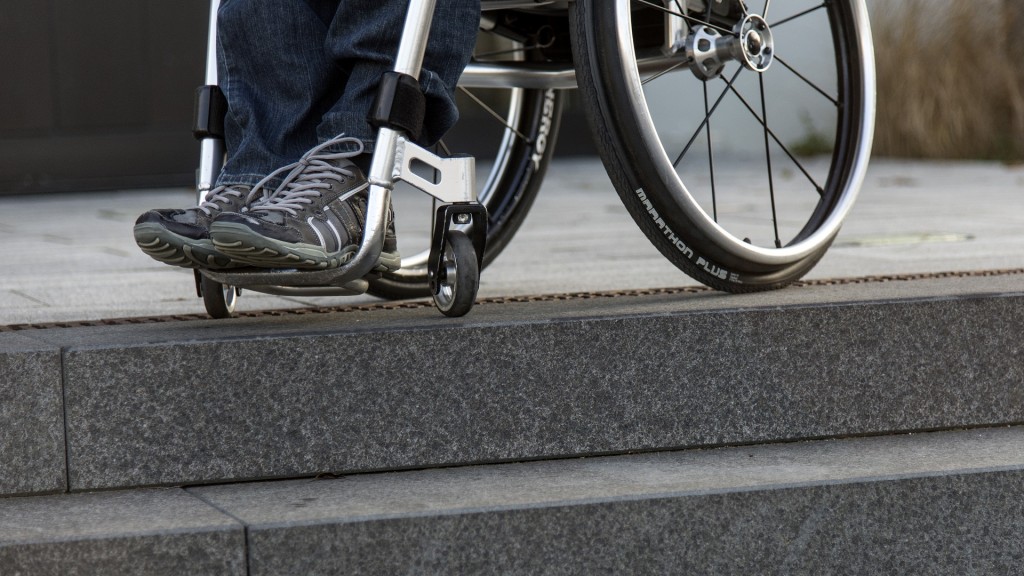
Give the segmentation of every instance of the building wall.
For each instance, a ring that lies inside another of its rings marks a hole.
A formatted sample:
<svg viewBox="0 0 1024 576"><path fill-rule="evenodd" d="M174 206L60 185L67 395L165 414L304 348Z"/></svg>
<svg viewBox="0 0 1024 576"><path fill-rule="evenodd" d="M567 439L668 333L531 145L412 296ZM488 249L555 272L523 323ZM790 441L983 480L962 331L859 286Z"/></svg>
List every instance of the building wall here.
<svg viewBox="0 0 1024 576"><path fill-rule="evenodd" d="M0 118L0 194L192 185L199 145L190 136L193 90L202 83L209 0L3 0L0 6ZM559 142L559 154L593 152L579 106L570 106ZM793 121L783 130L786 138L799 138L806 129L804 118L813 116L793 107ZM719 142L726 142L743 131L718 122ZM753 140L735 137L734 149L740 153Z"/></svg>
<svg viewBox="0 0 1024 576"><path fill-rule="evenodd" d="M191 137L194 89L203 83L209 0L0 0L0 78L5 80L0 86L0 195L12 194L194 185L199 144ZM559 151L563 153L593 153L581 113L567 113Z"/></svg>
<svg viewBox="0 0 1024 576"><path fill-rule="evenodd" d="M201 83L208 3L204 0L5 0L0 7L0 114L0 193L15 193L143 186L179 185L191 181L196 146L191 137L192 89Z"/></svg>

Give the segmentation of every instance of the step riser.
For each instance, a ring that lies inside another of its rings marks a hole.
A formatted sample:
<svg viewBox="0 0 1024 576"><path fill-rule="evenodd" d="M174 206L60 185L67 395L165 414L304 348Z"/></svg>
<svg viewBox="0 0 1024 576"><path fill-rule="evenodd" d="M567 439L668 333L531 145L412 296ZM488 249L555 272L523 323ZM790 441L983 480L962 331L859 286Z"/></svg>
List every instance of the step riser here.
<svg viewBox="0 0 1024 576"><path fill-rule="evenodd" d="M1024 551L1024 427L526 463L189 488L149 489L0 499L0 568L19 574L245 574L252 576L307 574L809 574L1017 574Z"/></svg>
<svg viewBox="0 0 1024 576"><path fill-rule="evenodd" d="M1009 574L1018 572L1024 548L1024 507L1020 500L1022 475L1016 473L906 480L855 485L815 487L591 504L580 506L284 528L251 529L249 543L252 576L328 573L379 574L429 573L442 574L780 574Z"/></svg>
<svg viewBox="0 0 1024 576"><path fill-rule="evenodd" d="M196 342L190 330L181 330L187 339L140 346L66 347L62 357L63 395L52 398L66 419L69 490L226 481L558 457L619 452L992 425L1024 421L1023 297L1015 296L948 300L650 315L543 322L509 322L400 331L390 330L242 340L225 338ZM8 471L7 479L31 475L32 469ZM52 450L48 461L63 463L64 450ZM0 493L26 492L8 481Z"/></svg>
<svg viewBox="0 0 1024 576"><path fill-rule="evenodd" d="M155 489L83 494L0 499L0 574L30 576L42 575L83 576L102 575L106 576L191 574L217 576L241 576L245 574L246 561L244 528L226 515L181 489Z"/></svg>
<svg viewBox="0 0 1024 576"><path fill-rule="evenodd" d="M65 443L60 351L16 334L0 334L0 496L11 494L62 491L66 488Z"/></svg>
<svg viewBox="0 0 1024 576"><path fill-rule="evenodd" d="M172 534L77 541L27 546L0 546L0 562L5 574L24 576L42 576L46 575L79 576L101 575L108 576L166 576L189 574L209 576L245 576L245 538L242 529L231 532Z"/></svg>

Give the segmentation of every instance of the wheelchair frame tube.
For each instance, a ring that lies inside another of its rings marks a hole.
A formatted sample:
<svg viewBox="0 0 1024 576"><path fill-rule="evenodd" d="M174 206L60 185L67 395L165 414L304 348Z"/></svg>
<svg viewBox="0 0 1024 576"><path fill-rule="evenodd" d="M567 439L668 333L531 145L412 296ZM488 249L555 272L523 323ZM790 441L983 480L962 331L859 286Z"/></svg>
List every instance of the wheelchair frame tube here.
<svg viewBox="0 0 1024 576"><path fill-rule="evenodd" d="M354 278L362 277L373 268L380 256L383 246L391 192L394 188L396 156L402 134L388 127L379 128L368 180L370 184L365 228L359 251L349 266L355 271ZM408 75L418 80L420 73L435 7L435 0L410 0L393 71Z"/></svg>
<svg viewBox="0 0 1024 576"><path fill-rule="evenodd" d="M419 79L435 6L435 0L410 0L399 47L395 60L394 71ZM401 134L395 130L387 127L381 127L378 131L378 135L369 177L371 188L371 206L367 210L373 215L373 190L381 188L388 191L394 188L394 172L397 148ZM367 232L363 239L370 236Z"/></svg>
<svg viewBox="0 0 1024 576"><path fill-rule="evenodd" d="M200 147L200 160L196 175L197 203L203 202L208 192L214 187L224 161L225 145L222 139L213 137L206 137L201 140ZM207 46L207 52L205 78L205 84L209 86L218 86L217 49L217 17L221 0L211 0Z"/></svg>

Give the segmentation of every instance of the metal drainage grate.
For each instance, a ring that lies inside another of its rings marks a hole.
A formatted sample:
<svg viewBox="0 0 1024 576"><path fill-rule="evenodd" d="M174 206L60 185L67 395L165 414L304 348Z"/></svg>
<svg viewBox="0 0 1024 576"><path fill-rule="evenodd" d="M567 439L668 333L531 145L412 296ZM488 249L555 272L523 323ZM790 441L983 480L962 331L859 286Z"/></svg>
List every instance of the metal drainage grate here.
<svg viewBox="0 0 1024 576"><path fill-rule="evenodd" d="M706 293L714 290L701 286L570 293L527 296L493 297L478 299L477 306L538 302L573 301L610 298ZM1024 275L1024 268L1011 269L907 274L885 275L832 279L805 280L792 283L791 288L830 286L961 278L994 277ZM391 310L433 308L433 302L428 299L419 300L386 302L347 306L302 308L239 312L234 315L238 318L253 318L295 316L318 314L334 314ZM160 323L210 319L206 314L189 314L83 321L18 324L0 326L0 332L11 332L31 330Z"/></svg>

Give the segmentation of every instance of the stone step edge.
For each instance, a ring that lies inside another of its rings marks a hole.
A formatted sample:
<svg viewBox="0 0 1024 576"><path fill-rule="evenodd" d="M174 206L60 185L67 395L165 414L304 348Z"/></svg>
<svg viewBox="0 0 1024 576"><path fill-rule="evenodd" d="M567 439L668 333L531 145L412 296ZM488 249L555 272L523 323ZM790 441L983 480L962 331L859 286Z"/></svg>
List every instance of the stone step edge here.
<svg viewBox="0 0 1024 576"><path fill-rule="evenodd" d="M268 339L175 340L195 336L192 329L169 335L151 327L117 332L127 344L159 332L159 342L120 348L112 343L39 351L23 341L26 353L0 354L13 377L15 425L0 431L0 495L242 481L374 470L392 470L707 446L997 425L1024 421L1024 410L1017 401L1021 373L1019 334L1024 296L970 296L954 299L705 311L689 310L689 303L659 301L584 308L585 317L511 322L498 318L427 331L382 331L374 336L309 326ZM673 346L655 361L636 361L653 331ZM331 369L337 382L316 377L317 359L334 357L340 349L349 353ZM407 369L378 357L380 345L403 351ZM264 362L269 341L290 363ZM207 367L202 372L184 369L191 361ZM477 356L465 354L466 342L478 347ZM283 395L287 402L262 402Z"/></svg>
<svg viewBox="0 0 1024 576"><path fill-rule="evenodd" d="M185 488L146 489L0 499L0 565L19 574L85 573L208 574L243 575L340 572L393 573L403 571L536 573L540 571L603 573L670 571L849 573L980 570L984 573L1009 573L1024 547L1020 487L1024 477L1024 426L990 429L582 459L359 475L338 478Z"/></svg>

